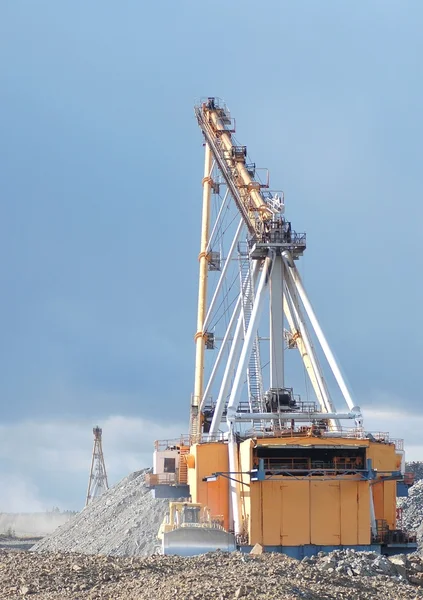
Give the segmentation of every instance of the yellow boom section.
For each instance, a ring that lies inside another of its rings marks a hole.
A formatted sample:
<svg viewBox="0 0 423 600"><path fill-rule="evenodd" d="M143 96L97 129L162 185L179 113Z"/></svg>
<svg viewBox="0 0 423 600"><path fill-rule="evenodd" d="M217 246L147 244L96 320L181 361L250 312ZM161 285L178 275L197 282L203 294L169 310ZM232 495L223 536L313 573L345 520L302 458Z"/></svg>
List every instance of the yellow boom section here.
<svg viewBox="0 0 423 600"><path fill-rule="evenodd" d="M265 200L262 193L262 189L267 186L254 178L254 170L249 170L246 162L247 156L246 147L235 145L233 138L234 129L230 113L224 104L218 98L209 98L194 109L197 119L214 158L224 177L227 185L242 216L250 233L254 235L260 234L264 229L264 224L272 218L272 212Z"/></svg>

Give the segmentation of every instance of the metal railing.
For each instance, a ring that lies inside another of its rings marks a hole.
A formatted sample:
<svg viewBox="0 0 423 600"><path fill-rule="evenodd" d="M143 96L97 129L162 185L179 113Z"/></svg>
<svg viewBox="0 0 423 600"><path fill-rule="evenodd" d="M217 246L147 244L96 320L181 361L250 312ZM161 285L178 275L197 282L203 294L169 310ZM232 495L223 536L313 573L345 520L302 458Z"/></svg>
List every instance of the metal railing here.
<svg viewBox="0 0 423 600"><path fill-rule="evenodd" d="M167 484L171 485L177 482L177 473L169 473L153 474L149 473L151 474L146 474L145 479L145 486L152 487L156 485L163 485Z"/></svg>
<svg viewBox="0 0 423 600"><path fill-rule="evenodd" d="M248 241L249 248L252 249L255 244L266 244L270 243L283 244L290 248L301 247L306 247L306 233L298 233L294 231L280 233L277 231L275 232L263 233L262 235L252 236Z"/></svg>
<svg viewBox="0 0 423 600"><path fill-rule="evenodd" d="M155 444L155 450L157 451L174 450L179 448L182 446L190 446L190 439L189 435L181 435L179 438L163 440L156 440L154 444Z"/></svg>
<svg viewBox="0 0 423 600"><path fill-rule="evenodd" d="M376 521L376 533L372 535L372 541L385 544L416 543L416 534L413 532L404 531L399 529L390 530L388 524L386 520L378 519Z"/></svg>
<svg viewBox="0 0 423 600"><path fill-rule="evenodd" d="M397 450L403 450L404 446L404 440L400 439L390 438L389 432L381 432L365 431L361 429L341 427L336 433L330 431L330 437L337 437L351 439L370 439L380 443L389 444L394 444ZM253 432L256 437L300 437L306 435L310 432L311 427L306 425L295 429L287 428L285 429L271 430L264 432ZM155 441L155 450L161 451L178 449L181 447L190 447L190 435L181 435L181 438ZM225 442L228 436L223 432L215 435L211 436L206 433L201 434L200 442ZM298 414L309 412L309 408L312 404L311 403L301 402L301 409ZM320 434L325 437L325 430ZM249 435L245 437L251 437L249 429ZM239 435L242 439L242 434Z"/></svg>
<svg viewBox="0 0 423 600"><path fill-rule="evenodd" d="M390 438L390 443L394 443L397 450L404 450L404 441L405 440L401 439Z"/></svg>
<svg viewBox="0 0 423 600"><path fill-rule="evenodd" d="M263 458L265 472L294 471L311 471L320 470L339 471L343 472L348 471L354 472L364 470L363 458L357 457L335 457L331 460L327 461L317 460L310 457L277 457L273 458Z"/></svg>

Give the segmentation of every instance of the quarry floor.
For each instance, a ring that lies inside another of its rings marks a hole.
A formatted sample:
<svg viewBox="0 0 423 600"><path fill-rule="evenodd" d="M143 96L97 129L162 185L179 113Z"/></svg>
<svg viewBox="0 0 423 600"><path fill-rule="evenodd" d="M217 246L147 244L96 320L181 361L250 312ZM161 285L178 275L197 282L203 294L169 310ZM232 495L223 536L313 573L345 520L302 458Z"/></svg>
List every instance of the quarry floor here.
<svg viewBox="0 0 423 600"><path fill-rule="evenodd" d="M30 599L61 600L157 600L235 600L240 598L260 600L310 599L379 599L394 600L423 598L419 569L423 569L419 558L415 568L407 561L407 569L414 573L414 584L407 580L405 567L396 566L368 553L361 555L330 554L299 562L282 555L266 554L255 557L238 553L228 554L218 552L190 558L153 555L149 557L119 557L43 552L29 552L0 550L0 600Z"/></svg>

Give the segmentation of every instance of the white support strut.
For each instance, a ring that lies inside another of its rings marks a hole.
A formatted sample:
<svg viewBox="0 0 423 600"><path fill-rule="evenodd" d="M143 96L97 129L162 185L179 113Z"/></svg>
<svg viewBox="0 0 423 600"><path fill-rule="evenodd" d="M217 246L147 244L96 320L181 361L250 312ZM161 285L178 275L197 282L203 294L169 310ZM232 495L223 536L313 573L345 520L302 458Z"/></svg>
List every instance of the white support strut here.
<svg viewBox="0 0 423 600"><path fill-rule="evenodd" d="M265 294L268 289L274 263L274 251L269 250L269 255L265 260L263 266L251 316L236 372L227 408L227 418L229 423L231 416L236 410L240 397L243 383L247 366L251 353L259 322L264 305Z"/></svg>
<svg viewBox="0 0 423 600"><path fill-rule="evenodd" d="M270 281L270 388L284 388L284 335L283 312L283 278L284 264L281 256L274 257L274 264Z"/></svg>
<svg viewBox="0 0 423 600"><path fill-rule="evenodd" d="M243 316L240 310L232 342L231 349L227 361L218 396L212 421L209 432L210 436L217 436L221 425L222 417L226 403L226 399L230 391L231 381L239 355L241 351L242 338L243 334ZM259 269L258 260L254 263L252 277L254 283ZM241 303L241 295L239 300Z"/></svg>
<svg viewBox="0 0 423 600"><path fill-rule="evenodd" d="M316 390L316 394L321 404L323 410L328 413L332 413L337 412L330 397L319 363L300 308L296 294L296 290L293 284L291 274L286 269L286 290L287 308L290 303L293 314L301 336L298 342L302 342L307 356L302 356L304 363L310 362L311 369L312 373L308 370L312 383ZM331 421L331 430L340 429L340 425L339 420ZM300 351L301 343L297 344Z"/></svg>
<svg viewBox="0 0 423 600"><path fill-rule="evenodd" d="M303 286L299 273L289 252L283 251L283 257L288 271L292 277L293 282L311 323L327 360L346 402L350 410L356 408L346 384L336 361L322 330Z"/></svg>
<svg viewBox="0 0 423 600"><path fill-rule="evenodd" d="M298 317L294 318L294 309L292 300L289 295L287 281L285 281L284 306L284 310L285 316L290 328L293 338L309 377L317 398L322 410L328 411L328 399L325 395L326 390L322 389L319 379L316 367L313 365L313 361L308 350L307 351L308 346L305 341L305 336L300 332L305 325L299 321Z"/></svg>
<svg viewBox="0 0 423 600"><path fill-rule="evenodd" d="M238 535L242 533L241 517L240 496L238 492L239 485L236 480L238 475L233 475L230 481L230 503L234 524L233 522L235 535ZM229 472L234 474L239 472L238 446L234 432L231 430L229 435L228 450L228 456Z"/></svg>

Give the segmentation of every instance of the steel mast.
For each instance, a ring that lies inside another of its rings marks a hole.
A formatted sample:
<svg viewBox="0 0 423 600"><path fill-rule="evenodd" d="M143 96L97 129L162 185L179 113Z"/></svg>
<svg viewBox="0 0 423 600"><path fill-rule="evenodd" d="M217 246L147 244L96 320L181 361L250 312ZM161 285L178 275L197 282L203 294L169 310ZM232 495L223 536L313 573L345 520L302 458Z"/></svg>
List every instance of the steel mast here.
<svg viewBox="0 0 423 600"><path fill-rule="evenodd" d="M94 441L89 480L86 501L86 506L94 499L102 495L108 488L108 482L102 446L102 430L99 426L93 427Z"/></svg>

